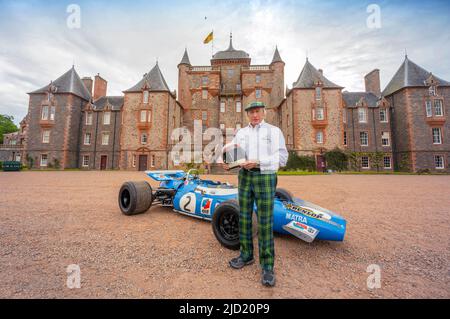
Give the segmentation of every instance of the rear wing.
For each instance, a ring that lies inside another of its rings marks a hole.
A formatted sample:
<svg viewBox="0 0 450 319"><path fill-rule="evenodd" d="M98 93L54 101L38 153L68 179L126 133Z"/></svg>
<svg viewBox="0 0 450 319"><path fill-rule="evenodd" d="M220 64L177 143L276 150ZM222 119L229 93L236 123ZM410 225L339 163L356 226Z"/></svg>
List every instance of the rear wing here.
<svg viewBox="0 0 450 319"><path fill-rule="evenodd" d="M153 179L153 180L161 182L161 181L165 181L178 180L184 177L185 177L186 173L182 170L157 170L155 171L145 171L146 175Z"/></svg>

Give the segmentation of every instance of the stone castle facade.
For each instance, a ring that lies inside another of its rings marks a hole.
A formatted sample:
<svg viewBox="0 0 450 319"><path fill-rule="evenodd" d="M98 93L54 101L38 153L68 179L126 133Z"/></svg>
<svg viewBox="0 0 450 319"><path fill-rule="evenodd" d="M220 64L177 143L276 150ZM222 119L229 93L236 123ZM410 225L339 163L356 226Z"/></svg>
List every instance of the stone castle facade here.
<svg viewBox="0 0 450 319"><path fill-rule="evenodd" d="M0 146L0 160L17 159L36 168L49 168L121 169L136 170L181 168L181 164L169 155L176 141L171 140L171 132L180 126L192 132L194 121L200 121L203 131L210 127L220 128L225 134L225 129L237 129L248 124L243 107L253 101L263 101L267 106L266 121L280 127L284 134L288 149L300 155L314 156L318 170L326 169L325 152L337 148L354 152L354 160L362 170L393 170L450 172L450 83L437 77L414 63L407 57L385 89L381 92L379 70L375 69L364 77L366 92L346 92L343 87L328 80L322 70L316 68L307 60L296 82L289 89L284 82L284 64L277 47L270 65L252 65L250 55L244 51L234 49L231 36L229 48L213 55L209 65L192 66L186 49L178 68L178 92L170 90L157 63L137 84L122 92L122 96L107 96L107 81L100 76L80 78L74 67L45 87L29 93L29 112L21 124L21 131L5 138L6 143Z"/></svg>

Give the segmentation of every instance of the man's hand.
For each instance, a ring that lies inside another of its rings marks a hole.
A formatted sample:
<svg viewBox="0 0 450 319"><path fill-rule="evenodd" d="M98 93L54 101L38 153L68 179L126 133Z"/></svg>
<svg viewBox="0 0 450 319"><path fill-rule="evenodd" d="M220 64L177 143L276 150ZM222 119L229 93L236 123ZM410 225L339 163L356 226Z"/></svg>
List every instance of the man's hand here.
<svg viewBox="0 0 450 319"><path fill-rule="evenodd" d="M225 163L221 163L221 165L223 169L228 171L229 169L230 171L229 165Z"/></svg>
<svg viewBox="0 0 450 319"><path fill-rule="evenodd" d="M252 169L258 166L258 163L255 161L247 161L243 163L240 166L244 168L250 170L248 169Z"/></svg>

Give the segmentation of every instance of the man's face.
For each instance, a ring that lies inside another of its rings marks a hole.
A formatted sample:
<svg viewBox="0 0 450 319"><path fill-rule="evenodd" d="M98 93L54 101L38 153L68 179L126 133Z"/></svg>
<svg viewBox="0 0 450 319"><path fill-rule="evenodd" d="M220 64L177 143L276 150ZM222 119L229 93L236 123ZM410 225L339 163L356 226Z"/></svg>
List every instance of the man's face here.
<svg viewBox="0 0 450 319"><path fill-rule="evenodd" d="M247 114L250 124L254 126L259 124L260 123L261 123L264 118L265 114L264 112L264 108L256 108L252 109L251 108L248 112L247 110Z"/></svg>

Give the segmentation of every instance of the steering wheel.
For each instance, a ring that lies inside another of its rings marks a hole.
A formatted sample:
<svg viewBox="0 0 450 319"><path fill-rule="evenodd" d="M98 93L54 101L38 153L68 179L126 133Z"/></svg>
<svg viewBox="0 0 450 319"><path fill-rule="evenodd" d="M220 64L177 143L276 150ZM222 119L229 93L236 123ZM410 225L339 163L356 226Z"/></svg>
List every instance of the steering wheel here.
<svg viewBox="0 0 450 319"><path fill-rule="evenodd" d="M199 173L198 169L191 169L186 173L185 180L188 181L198 179L199 179ZM196 173L193 173L194 172Z"/></svg>

